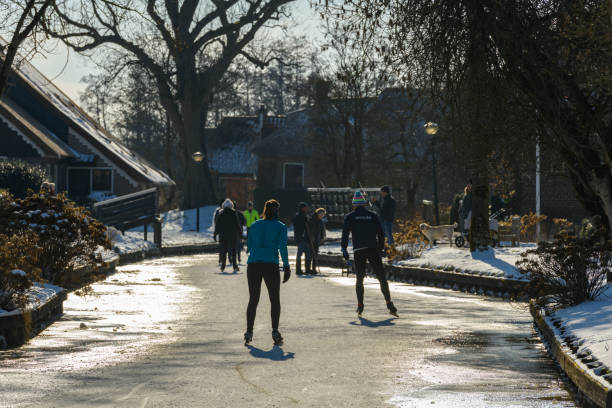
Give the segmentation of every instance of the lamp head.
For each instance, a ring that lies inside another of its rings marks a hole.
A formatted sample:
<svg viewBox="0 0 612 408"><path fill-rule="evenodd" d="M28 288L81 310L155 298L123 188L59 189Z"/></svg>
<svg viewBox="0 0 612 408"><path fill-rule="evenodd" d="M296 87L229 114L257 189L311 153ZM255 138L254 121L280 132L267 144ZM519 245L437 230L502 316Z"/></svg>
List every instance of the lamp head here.
<svg viewBox="0 0 612 408"><path fill-rule="evenodd" d="M439 127L437 123L432 122L428 122L424 124L425 132L429 135L435 135L438 131Z"/></svg>
<svg viewBox="0 0 612 408"><path fill-rule="evenodd" d="M204 157L204 154L198 151L192 154L192 159L196 162L198 163L203 161Z"/></svg>

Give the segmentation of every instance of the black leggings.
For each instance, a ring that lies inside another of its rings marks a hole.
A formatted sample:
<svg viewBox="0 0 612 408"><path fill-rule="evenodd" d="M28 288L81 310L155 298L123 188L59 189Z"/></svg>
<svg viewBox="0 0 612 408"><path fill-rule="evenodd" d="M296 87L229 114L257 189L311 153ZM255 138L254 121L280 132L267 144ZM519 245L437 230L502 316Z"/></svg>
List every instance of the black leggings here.
<svg viewBox="0 0 612 408"><path fill-rule="evenodd" d="M380 284L381 291L387 303L391 301L390 293L388 284L384 270L381 257L377 249L370 248L364 249L354 252L356 279L356 292L359 305L363 305L364 291L364 284L363 284L366 272L366 261L369 261Z"/></svg>
<svg viewBox="0 0 612 408"><path fill-rule="evenodd" d="M273 330L278 330L281 309L280 300L280 276L279 265L274 263L249 263L247 269L247 275L250 297L249 303L247 309L247 331L252 332L256 315L256 311L260 297L262 278L264 281L268 290L271 306L271 318Z"/></svg>
<svg viewBox="0 0 612 408"><path fill-rule="evenodd" d="M222 268L225 268L226 264L226 259L229 258L229 262L235 267L237 266L236 257L236 239L233 237L220 237L220 254L221 258L220 260Z"/></svg>

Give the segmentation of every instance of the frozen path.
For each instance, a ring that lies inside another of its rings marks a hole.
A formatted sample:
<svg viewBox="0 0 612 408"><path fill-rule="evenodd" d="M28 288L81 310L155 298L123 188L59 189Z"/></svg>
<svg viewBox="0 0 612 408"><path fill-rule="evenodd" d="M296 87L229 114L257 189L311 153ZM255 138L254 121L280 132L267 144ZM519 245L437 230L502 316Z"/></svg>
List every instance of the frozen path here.
<svg viewBox="0 0 612 408"><path fill-rule="evenodd" d="M289 407L294 406L317 407L567 407L574 406L533 332L529 312L502 301L432 288L393 284L392 291L401 319L389 318L376 282L368 279L364 320L355 318L354 278L341 278L337 271L323 268L324 277L292 279L282 287L281 331L286 339L283 348L272 348L269 329L269 304L264 288L259 308L253 346L246 349L242 343L247 295L245 274L223 275L217 272L215 256L203 255L150 261L123 267L106 282L94 286L95 295L86 302L71 295L66 305L66 316L43 334L18 351L0 353L0 407Z"/></svg>

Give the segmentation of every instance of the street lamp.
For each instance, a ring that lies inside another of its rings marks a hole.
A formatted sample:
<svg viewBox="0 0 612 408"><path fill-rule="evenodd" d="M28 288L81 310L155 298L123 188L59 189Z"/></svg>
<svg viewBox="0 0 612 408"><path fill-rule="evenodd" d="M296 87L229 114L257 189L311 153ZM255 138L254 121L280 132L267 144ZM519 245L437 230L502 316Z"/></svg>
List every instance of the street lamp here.
<svg viewBox="0 0 612 408"><path fill-rule="evenodd" d="M204 154L202 152L198 151L192 154L192 159L198 164L202 162L204 158ZM196 209L196 232L200 233L200 207L198 202Z"/></svg>
<svg viewBox="0 0 612 408"><path fill-rule="evenodd" d="M438 124L433 122L428 122L424 124L425 131L428 135L432 136L431 140L432 148L432 167L433 179L434 201L434 207L435 211L436 223L438 225L440 224L439 217L439 205L438 196L437 179L436 168L435 145L435 136L438 132L439 128Z"/></svg>

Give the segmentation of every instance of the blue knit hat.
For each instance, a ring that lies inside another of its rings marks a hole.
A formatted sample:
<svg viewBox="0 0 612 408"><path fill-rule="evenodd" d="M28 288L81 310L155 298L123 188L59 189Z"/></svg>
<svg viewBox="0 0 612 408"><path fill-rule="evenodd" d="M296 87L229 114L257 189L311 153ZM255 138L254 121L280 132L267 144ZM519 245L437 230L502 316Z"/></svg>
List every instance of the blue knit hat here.
<svg viewBox="0 0 612 408"><path fill-rule="evenodd" d="M361 206L366 204L366 200L364 196L362 195L361 191L356 191L353 197L352 201L352 205L357 206Z"/></svg>

